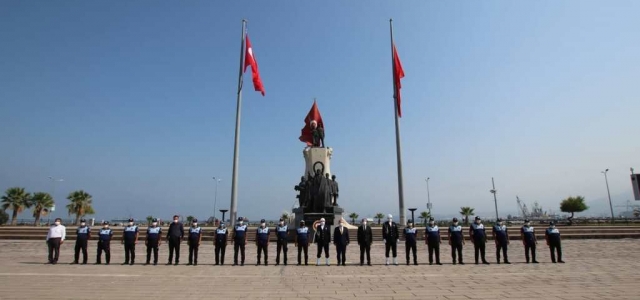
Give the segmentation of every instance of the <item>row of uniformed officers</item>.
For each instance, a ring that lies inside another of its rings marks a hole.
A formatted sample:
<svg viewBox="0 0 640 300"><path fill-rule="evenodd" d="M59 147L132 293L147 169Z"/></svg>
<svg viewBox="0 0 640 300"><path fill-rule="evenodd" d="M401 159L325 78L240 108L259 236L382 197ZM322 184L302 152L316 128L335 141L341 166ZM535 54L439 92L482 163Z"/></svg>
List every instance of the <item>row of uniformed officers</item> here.
<svg viewBox="0 0 640 300"><path fill-rule="evenodd" d="M320 265L323 251L326 265L330 265L329 254L329 247L331 243L335 244L338 265L346 265L346 249L350 242L349 231L344 225L342 219L334 230L332 239L329 227L322 218L313 233L302 220L296 230L294 242L297 249L297 265L303 264L302 255L304 253L304 264L308 266L308 247L312 242L317 244L316 265ZM170 225L165 239L169 247L169 256L167 265L178 265L180 256L180 243L185 237L185 229L176 215ZM382 233L385 246L386 265L390 264L390 251L392 255L392 264L397 265L397 246L400 241L398 225L393 220L392 215L388 215L387 221L382 225ZM477 217L469 229L470 241L474 244L475 264L489 264L485 257L487 234L481 219ZM158 249L162 242L162 231L155 218L146 231L146 264L158 264ZM462 248L465 243L463 229L454 217L448 229L448 236L453 264L463 264ZM429 264L440 264L440 230L432 217L425 229L425 243L428 247ZM240 217L233 231L234 257L233 265L244 265L248 226ZM124 230L121 242L124 246L125 258L124 264L135 264L135 250L140 230L132 218ZM510 243L508 232L503 220L499 219L492 229L496 250L497 263L501 262L501 254L504 263L509 264L507 249ZM59 249L65 238L65 229L57 218L47 234L47 243L49 247L49 263L56 264L59 256ZM366 263L371 266L370 251L373 238L371 228L364 218L357 230L357 241L360 248L360 265L364 265L366 256ZM268 265L268 247L271 230L262 219L256 231L257 261L256 265ZM106 264L110 264L110 247L113 234L108 222L104 222L102 227L98 232L97 255L95 264L101 264L103 252ZM527 263L539 263L536 259L536 249L537 241L534 229L526 219L525 224L520 230ZM202 240L203 232L194 219L192 225L186 232L189 250L188 265L198 265L198 250ZM91 230L82 218L81 224L76 230L77 237L73 264L78 264L81 251L83 255L82 265L87 263L87 245L91 235ZM287 266L288 239L289 229L281 218L275 229L277 240L276 266L280 264L282 252L282 263ZM552 221L545 231L546 242L550 249L551 261L563 263L562 257L560 233ZM417 242L418 230L410 220L404 229L406 264L410 265L410 253L413 258L413 264L417 266ZM223 266L229 231L222 222L214 232L215 264Z"/></svg>

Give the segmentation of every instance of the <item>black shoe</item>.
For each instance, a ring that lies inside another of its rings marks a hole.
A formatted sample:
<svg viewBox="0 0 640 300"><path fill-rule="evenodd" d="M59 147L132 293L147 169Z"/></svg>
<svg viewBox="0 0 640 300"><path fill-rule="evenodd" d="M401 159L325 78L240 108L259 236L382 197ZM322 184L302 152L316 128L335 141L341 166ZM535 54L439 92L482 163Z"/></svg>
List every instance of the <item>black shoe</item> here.
<svg viewBox="0 0 640 300"><path fill-rule="evenodd" d="M557 261L553 261L551 262L555 264L556 262Z"/></svg>
<svg viewBox="0 0 640 300"><path fill-rule="evenodd" d="M144 265L146 266L150 264L150 262L146 262Z"/></svg>
<svg viewBox="0 0 640 300"><path fill-rule="evenodd" d="M433 263L431 262L429 262L429 265L433 265Z"/></svg>
<svg viewBox="0 0 640 300"><path fill-rule="evenodd" d="M302 263L297 263L297 266L300 266L301 264Z"/></svg>
<svg viewBox="0 0 640 300"><path fill-rule="evenodd" d="M504 261L504 264L512 264L508 261Z"/></svg>
<svg viewBox="0 0 640 300"><path fill-rule="evenodd" d="M458 264L454 261L451 263L454 265Z"/></svg>
<svg viewBox="0 0 640 300"><path fill-rule="evenodd" d="M360 266L363 266L365 264L362 262L361 261Z"/></svg>
<svg viewBox="0 0 640 300"><path fill-rule="evenodd" d="M443 264L439 262L435 263L438 265L442 265Z"/></svg>
<svg viewBox="0 0 640 300"><path fill-rule="evenodd" d="M78 264L78 261L73 261L75 262L69 263L72 265Z"/></svg>
<svg viewBox="0 0 640 300"><path fill-rule="evenodd" d="M133 266L135 263L132 261L130 264L130 266Z"/></svg>
<svg viewBox="0 0 640 300"><path fill-rule="evenodd" d="M414 265L418 265L419 264L415 261L414 260Z"/></svg>
<svg viewBox="0 0 640 300"><path fill-rule="evenodd" d="M106 265L110 265L110 262L107 262Z"/></svg>
<svg viewBox="0 0 640 300"><path fill-rule="evenodd" d="M562 260L557 261L560 263L566 263Z"/></svg>
<svg viewBox="0 0 640 300"><path fill-rule="evenodd" d="M476 261L475 264L478 265L480 263Z"/></svg>
<svg viewBox="0 0 640 300"><path fill-rule="evenodd" d="M268 266L268 263L266 262L265 261L264 266Z"/></svg>
<svg viewBox="0 0 640 300"><path fill-rule="evenodd" d="M217 263L216 261L215 265L219 265L218 261Z"/></svg>
<svg viewBox="0 0 640 300"><path fill-rule="evenodd" d="M534 264L538 264L539 262L534 260L533 262Z"/></svg>
<svg viewBox="0 0 640 300"><path fill-rule="evenodd" d="M87 263L88 262L83 262L82 265L86 265Z"/></svg>
<svg viewBox="0 0 640 300"><path fill-rule="evenodd" d="M154 262L153 265L156 266L157 264L157 262Z"/></svg>
<svg viewBox="0 0 640 300"><path fill-rule="evenodd" d="M130 262L125 262L120 265L128 265L129 263Z"/></svg>
<svg viewBox="0 0 640 300"><path fill-rule="evenodd" d="M193 265L196 266L198 265L196 261Z"/></svg>
<svg viewBox="0 0 640 300"><path fill-rule="evenodd" d="M167 266L172 265L172 264L173 263L170 262L166 263Z"/></svg>
<svg viewBox="0 0 640 300"><path fill-rule="evenodd" d="M188 266L193 265L190 261L187 265Z"/></svg>
<svg viewBox="0 0 640 300"><path fill-rule="evenodd" d="M285 261L284 266L287 266L287 263Z"/></svg>
<svg viewBox="0 0 640 300"><path fill-rule="evenodd" d="M238 265L237 261L236 263L233 263L232 266L237 266Z"/></svg>
<svg viewBox="0 0 640 300"><path fill-rule="evenodd" d="M174 266L176 266L180 264L176 261L174 264Z"/></svg>
<svg viewBox="0 0 640 300"><path fill-rule="evenodd" d="M276 263L275 266L278 266L279 264L280 263Z"/></svg>
<svg viewBox="0 0 640 300"><path fill-rule="evenodd" d="M257 261L256 266L259 266L260 264L260 262L258 262Z"/></svg>
<svg viewBox="0 0 640 300"><path fill-rule="evenodd" d="M57 261L53 261L52 264L55 264L53 265L57 264Z"/></svg>
<svg viewBox="0 0 640 300"><path fill-rule="evenodd" d="M346 266L346 265L343 261L342 266Z"/></svg>
<svg viewBox="0 0 640 300"><path fill-rule="evenodd" d="M366 264L369 266L373 265L369 262Z"/></svg>
<svg viewBox="0 0 640 300"><path fill-rule="evenodd" d="M498 259L497 264L500 264L500 261Z"/></svg>
<svg viewBox="0 0 640 300"><path fill-rule="evenodd" d="M244 262L243 261L240 265L240 266L244 266Z"/></svg>
<svg viewBox="0 0 640 300"><path fill-rule="evenodd" d="M481 263L483 263L483 264L487 265L491 264L489 262L485 261Z"/></svg>
<svg viewBox="0 0 640 300"><path fill-rule="evenodd" d="M527 261L526 260L526 264L529 264L531 262Z"/></svg>
<svg viewBox="0 0 640 300"><path fill-rule="evenodd" d="M98 262L94 263L94 265L100 265L101 263L102 262Z"/></svg>
<svg viewBox="0 0 640 300"><path fill-rule="evenodd" d="M308 262L305 262L305 266L308 266Z"/></svg>
<svg viewBox="0 0 640 300"><path fill-rule="evenodd" d="M406 265L410 265L410 262L408 261L407 260Z"/></svg>

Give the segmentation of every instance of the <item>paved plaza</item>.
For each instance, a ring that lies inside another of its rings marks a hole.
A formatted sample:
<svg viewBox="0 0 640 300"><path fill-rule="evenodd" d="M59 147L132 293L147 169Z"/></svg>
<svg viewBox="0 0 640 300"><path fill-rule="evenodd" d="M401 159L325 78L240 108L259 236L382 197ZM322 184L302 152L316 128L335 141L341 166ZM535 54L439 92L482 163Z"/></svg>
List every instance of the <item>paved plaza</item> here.
<svg viewBox="0 0 640 300"><path fill-rule="evenodd" d="M492 265L473 265L473 246L468 242L464 250L465 266L451 265L449 246L443 243L442 266L428 266L425 245L419 248L419 266L405 266L404 245L400 245L399 258L400 266L384 266L384 244L376 243L372 248L373 267L360 267L357 245L349 246L346 267L335 265L335 249L331 248L332 262L331 267L295 266L295 248L291 244L289 256L289 266L275 266L275 242L270 245L269 266L256 266L255 245L247 246L247 259L245 267L231 266L233 254L232 247L227 247L226 266L213 266L213 246L208 243L201 246L199 263L197 267L183 265L188 261L188 247L183 243L180 266L165 266L168 250L166 244L161 245L159 266L120 266L124 259L124 253L119 243L113 243L111 265L69 265L73 257L73 241L63 244L59 265L46 265L46 242L0 240L0 299L290 299L577 299L640 299L640 240L568 240L563 243L565 264L551 264L547 247L541 242L539 246L538 265L524 264L524 253L520 243L512 242L509 254L512 265L495 264L495 252L491 246L487 256ZM144 244L138 246L136 263L144 263ZM95 261L96 245L92 240L89 250L91 264ZM309 262L315 264L315 246L311 246L312 257Z"/></svg>

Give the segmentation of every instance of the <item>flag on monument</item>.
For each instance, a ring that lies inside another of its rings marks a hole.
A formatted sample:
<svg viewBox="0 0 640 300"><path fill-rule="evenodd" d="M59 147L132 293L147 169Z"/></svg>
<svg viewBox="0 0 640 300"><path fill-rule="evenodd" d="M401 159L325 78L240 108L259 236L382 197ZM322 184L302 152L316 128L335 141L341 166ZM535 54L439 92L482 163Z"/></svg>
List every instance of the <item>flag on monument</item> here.
<svg viewBox="0 0 640 300"><path fill-rule="evenodd" d="M244 71L245 73L248 66L251 66L252 72L252 78L255 91L260 91L263 96L265 95L265 90L259 73L257 61L256 60L252 48L249 38L247 33L245 40L246 44Z"/></svg>
<svg viewBox="0 0 640 300"><path fill-rule="evenodd" d="M400 92L401 86L401 81L400 79L404 77L404 73L397 51L395 44L393 46L393 67L394 91L396 99L396 103L397 107L398 115L400 118L402 116L401 107L401 96Z"/></svg>
<svg viewBox="0 0 640 300"><path fill-rule="evenodd" d="M311 121L316 120L318 127L324 128L323 121L315 100L312 107L307 115L304 120L305 124L301 131L301 135L299 138L300 141L305 142L309 146L313 146L313 135L311 125Z"/></svg>

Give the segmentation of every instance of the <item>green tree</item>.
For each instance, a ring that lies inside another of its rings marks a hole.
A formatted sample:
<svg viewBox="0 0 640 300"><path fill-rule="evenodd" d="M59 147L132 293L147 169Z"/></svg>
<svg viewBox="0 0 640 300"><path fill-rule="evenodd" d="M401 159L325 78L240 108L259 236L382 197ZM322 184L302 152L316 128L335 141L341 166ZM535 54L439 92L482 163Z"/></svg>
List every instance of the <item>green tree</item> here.
<svg viewBox="0 0 640 300"><path fill-rule="evenodd" d="M419 219L422 219L423 221L424 226L428 225L427 224L427 220L431 217L430 213L426 211L422 211L419 216Z"/></svg>
<svg viewBox="0 0 640 300"><path fill-rule="evenodd" d="M3 210L0 210L0 225L3 225L7 223L9 219L9 217L7 213Z"/></svg>
<svg viewBox="0 0 640 300"><path fill-rule="evenodd" d="M40 224L40 220L41 216L45 216L49 213L49 209L54 205L54 201L51 195L47 193L39 192L35 193L31 199L31 203L33 207L34 226L38 226Z"/></svg>
<svg viewBox="0 0 640 300"><path fill-rule="evenodd" d="M70 202L66 207L69 215L75 214L76 216L74 224L77 225L81 217L88 215L94 214L95 212L92 206L92 196L84 191L82 190L77 190L69 194L67 198Z"/></svg>
<svg viewBox="0 0 640 300"><path fill-rule="evenodd" d="M31 205L30 199L31 195L25 191L25 188L15 187L6 190L4 195L1 199L2 206L1 206L3 210L11 209L13 212L11 221L11 225L17 225L17 215L22 212L25 208L29 208Z"/></svg>
<svg viewBox="0 0 640 300"><path fill-rule="evenodd" d="M375 217L378 221L378 225L382 224L381 223L381 219L385 218L384 217L384 214L382 213L377 213L375 216Z"/></svg>
<svg viewBox="0 0 640 300"><path fill-rule="evenodd" d="M465 225L468 225L469 219L470 216L474 216L475 215L474 210L474 208L468 207L461 207L460 210L461 208L460 214L463 216Z"/></svg>
<svg viewBox="0 0 640 300"><path fill-rule="evenodd" d="M354 213L349 214L349 218L351 218L353 226L354 224L355 226L356 220L359 216L358 214L354 212Z"/></svg>
<svg viewBox="0 0 640 300"><path fill-rule="evenodd" d="M571 226L573 223L574 213L579 212L585 211L589 208L586 204L583 196L571 196L561 201L560 205L560 209L562 212L571 213L571 215L568 219Z"/></svg>
<svg viewBox="0 0 640 300"><path fill-rule="evenodd" d="M150 215L146 217L147 222L150 226L152 222L154 218L152 218L154 217Z"/></svg>
<svg viewBox="0 0 640 300"><path fill-rule="evenodd" d="M187 219L187 223L190 224L192 223L193 219L195 219L195 217L191 215L190 215L185 219Z"/></svg>

